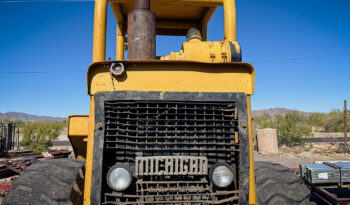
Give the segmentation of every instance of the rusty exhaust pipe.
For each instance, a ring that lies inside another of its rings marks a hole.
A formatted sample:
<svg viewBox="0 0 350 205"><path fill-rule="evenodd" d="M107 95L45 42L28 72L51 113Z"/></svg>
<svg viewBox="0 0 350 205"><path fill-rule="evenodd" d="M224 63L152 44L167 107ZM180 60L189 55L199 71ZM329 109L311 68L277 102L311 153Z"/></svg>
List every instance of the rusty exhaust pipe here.
<svg viewBox="0 0 350 205"><path fill-rule="evenodd" d="M128 15L128 59L135 60L152 60L156 59L156 19L154 14L150 10L150 0L135 0L135 10L131 11Z"/></svg>

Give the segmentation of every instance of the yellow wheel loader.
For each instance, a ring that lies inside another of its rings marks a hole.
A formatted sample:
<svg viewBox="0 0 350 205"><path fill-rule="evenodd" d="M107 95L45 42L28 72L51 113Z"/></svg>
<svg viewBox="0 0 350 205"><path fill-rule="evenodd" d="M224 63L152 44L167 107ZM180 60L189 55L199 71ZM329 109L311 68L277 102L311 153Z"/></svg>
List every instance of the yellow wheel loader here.
<svg viewBox="0 0 350 205"><path fill-rule="evenodd" d="M90 96L90 115L71 115L68 121L68 135L75 153L76 159L66 159L52 160L37 163L27 168L13 184L11 192L4 199L3 204L82 204L86 205L111 204L125 205L132 204L309 204L309 192L289 170L279 165L259 162L254 170L251 113L251 96L254 92L254 69L252 65L242 62L241 48L236 40L236 12L234 0L109 0L109 4L113 11L117 22L116 41L116 59L106 61L105 55L106 41L106 24L107 0L95 0L95 7L93 45L93 62L87 70L87 89ZM156 56L156 35L187 36L181 50L165 56ZM222 41L207 41L207 30L208 24L216 9L223 5L225 29ZM123 57L126 50L128 57Z"/></svg>

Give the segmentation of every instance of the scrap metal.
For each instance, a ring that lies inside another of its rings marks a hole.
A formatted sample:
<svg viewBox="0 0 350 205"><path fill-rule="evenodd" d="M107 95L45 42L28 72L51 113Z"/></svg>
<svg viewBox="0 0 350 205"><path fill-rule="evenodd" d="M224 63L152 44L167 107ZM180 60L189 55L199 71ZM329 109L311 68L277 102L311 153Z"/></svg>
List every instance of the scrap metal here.
<svg viewBox="0 0 350 205"><path fill-rule="evenodd" d="M68 158L72 151L67 150L52 150L48 152L39 153L35 153L31 150L23 150L19 151L9 150L4 150L0 152L0 196L5 196L9 191L12 183L20 174L23 170L37 161L46 160L54 158Z"/></svg>

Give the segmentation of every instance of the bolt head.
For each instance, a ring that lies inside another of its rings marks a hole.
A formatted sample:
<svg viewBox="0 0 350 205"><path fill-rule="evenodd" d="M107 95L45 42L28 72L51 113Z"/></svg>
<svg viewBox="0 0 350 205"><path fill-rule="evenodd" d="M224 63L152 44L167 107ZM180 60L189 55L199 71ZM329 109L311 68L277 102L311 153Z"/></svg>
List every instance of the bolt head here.
<svg viewBox="0 0 350 205"><path fill-rule="evenodd" d="M96 125L96 129L100 131L104 130L103 129L103 124L101 123L97 123Z"/></svg>
<svg viewBox="0 0 350 205"><path fill-rule="evenodd" d="M246 121L242 121L241 124L242 129L243 128L247 128L248 124Z"/></svg>

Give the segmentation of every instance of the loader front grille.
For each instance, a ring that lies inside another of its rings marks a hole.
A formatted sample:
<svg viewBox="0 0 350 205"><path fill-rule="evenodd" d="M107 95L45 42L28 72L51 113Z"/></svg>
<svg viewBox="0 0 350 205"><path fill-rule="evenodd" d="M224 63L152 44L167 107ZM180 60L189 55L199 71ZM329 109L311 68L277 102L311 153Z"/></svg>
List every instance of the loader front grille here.
<svg viewBox="0 0 350 205"><path fill-rule="evenodd" d="M234 184L224 189L217 189L211 183L207 175L163 176L137 176L134 187L126 193L116 193L103 184L102 193L102 204L205 204L209 204L214 201L224 204L232 204L238 200L238 186L239 152L237 102L188 102L166 101L105 101L104 105L105 123L105 130L103 164L104 177L110 167L117 163L122 163L134 166L136 162L136 157L177 156L206 157L209 167L218 162L224 162L232 166L237 176Z"/></svg>

